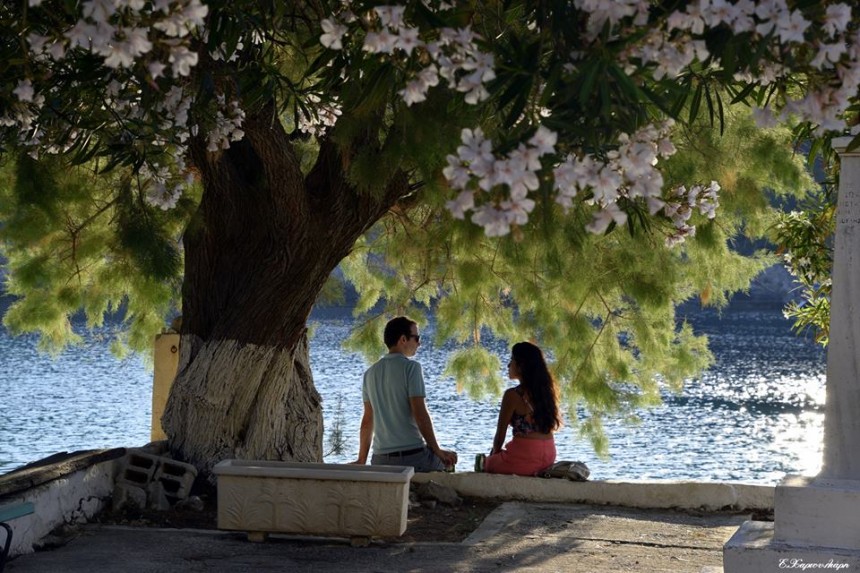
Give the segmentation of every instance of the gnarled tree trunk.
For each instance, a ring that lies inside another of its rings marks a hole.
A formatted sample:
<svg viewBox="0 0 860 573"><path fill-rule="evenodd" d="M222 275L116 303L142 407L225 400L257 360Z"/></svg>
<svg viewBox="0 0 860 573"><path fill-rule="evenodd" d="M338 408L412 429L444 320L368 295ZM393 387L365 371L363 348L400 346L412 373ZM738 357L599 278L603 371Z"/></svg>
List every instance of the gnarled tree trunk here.
<svg viewBox="0 0 860 573"><path fill-rule="evenodd" d="M202 176L204 192L199 211L184 237L186 266L183 297L180 364L162 421L173 453L204 471L225 458L321 461L323 437L321 399L312 382L305 323L324 281L353 246L355 240L409 190L405 177L398 173L380 197L363 196L345 182L343 171L349 159L329 141L322 144L317 164L307 177L303 177L289 140L271 108L249 115L244 123L245 139L224 152L207 154L202 143L192 147L192 159Z"/></svg>

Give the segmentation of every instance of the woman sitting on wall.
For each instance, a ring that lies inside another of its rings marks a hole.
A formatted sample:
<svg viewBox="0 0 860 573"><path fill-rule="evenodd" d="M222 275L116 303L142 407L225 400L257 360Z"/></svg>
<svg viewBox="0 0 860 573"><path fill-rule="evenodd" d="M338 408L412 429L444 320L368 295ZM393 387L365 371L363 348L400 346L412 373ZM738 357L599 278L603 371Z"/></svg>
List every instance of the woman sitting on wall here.
<svg viewBox="0 0 860 573"><path fill-rule="evenodd" d="M556 383L548 369L542 352L536 345L521 341L513 346L511 359L508 365L509 379L520 381L519 385L506 391L503 396L491 456L478 455L475 471L534 476L554 463L556 452L553 433L562 425L558 407L558 391ZM512 427L513 439L503 447L508 425Z"/></svg>

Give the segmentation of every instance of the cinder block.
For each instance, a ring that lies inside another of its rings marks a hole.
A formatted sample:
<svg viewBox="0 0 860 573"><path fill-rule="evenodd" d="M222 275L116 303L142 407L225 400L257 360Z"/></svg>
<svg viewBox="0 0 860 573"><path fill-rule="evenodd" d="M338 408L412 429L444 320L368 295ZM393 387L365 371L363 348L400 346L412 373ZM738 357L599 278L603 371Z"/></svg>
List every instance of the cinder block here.
<svg viewBox="0 0 860 573"><path fill-rule="evenodd" d="M151 454L138 450L131 450L123 459L116 481L117 487L122 486L122 490L115 495L122 505L131 500L141 507L150 507L167 510L172 503L187 498L197 474L197 470L193 465L176 461L166 457ZM134 491L134 499L129 498L129 491Z"/></svg>
<svg viewBox="0 0 860 573"><path fill-rule="evenodd" d="M128 483L137 484L141 487L145 488L152 479L159 465L159 457L141 452L137 451L129 451L123 459L118 479Z"/></svg>
<svg viewBox="0 0 860 573"><path fill-rule="evenodd" d="M187 474L191 474L192 479L197 476L197 471L196 467L190 464L176 461L169 458L162 457L157 472L157 477L167 476L171 476L184 479Z"/></svg>
<svg viewBox="0 0 860 573"><path fill-rule="evenodd" d="M112 506L114 511L120 510L127 506L132 506L140 508L146 507L147 503L147 493L144 489L133 484L119 482L115 484L113 495Z"/></svg>
<svg viewBox="0 0 860 573"><path fill-rule="evenodd" d="M197 474L197 470L193 465L162 458L161 462L155 474L154 478L163 488L164 492L168 498L175 502L175 501L187 498Z"/></svg>

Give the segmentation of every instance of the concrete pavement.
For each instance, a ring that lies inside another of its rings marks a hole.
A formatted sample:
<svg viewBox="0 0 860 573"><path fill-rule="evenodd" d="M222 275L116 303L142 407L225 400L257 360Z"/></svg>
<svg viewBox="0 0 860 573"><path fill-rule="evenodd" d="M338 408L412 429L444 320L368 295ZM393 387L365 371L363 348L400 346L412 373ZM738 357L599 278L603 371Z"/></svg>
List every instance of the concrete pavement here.
<svg viewBox="0 0 860 573"><path fill-rule="evenodd" d="M305 571L341 573L364 572L489 572L493 571L617 573L623 571L699 573L705 568L719 568L722 563L722 545L749 516L743 514L682 512L588 505L529 502L506 502L496 509L468 539L461 543L372 543L369 547L355 548L346 539L272 535L266 543L248 543L243 533L85 525L71 529L60 547L14 558L7 566L6 573L123 573Z"/></svg>

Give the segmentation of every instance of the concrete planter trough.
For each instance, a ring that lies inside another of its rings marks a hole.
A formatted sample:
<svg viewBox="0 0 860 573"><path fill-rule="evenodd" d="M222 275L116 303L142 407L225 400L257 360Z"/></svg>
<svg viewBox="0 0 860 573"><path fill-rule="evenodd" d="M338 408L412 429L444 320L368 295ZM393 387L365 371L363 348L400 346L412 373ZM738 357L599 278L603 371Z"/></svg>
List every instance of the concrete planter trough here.
<svg viewBox="0 0 860 573"><path fill-rule="evenodd" d="M219 529L246 531L250 541L263 541L269 532L331 535L355 537L398 536L404 533L407 523L409 483L414 473L413 467L281 462L276 461L224 460L215 466L213 470L217 477Z"/></svg>

